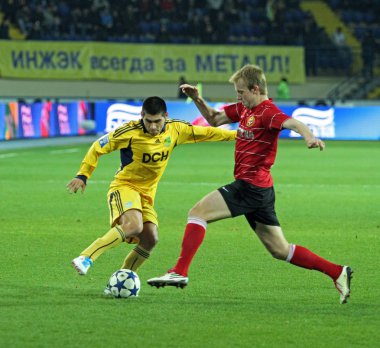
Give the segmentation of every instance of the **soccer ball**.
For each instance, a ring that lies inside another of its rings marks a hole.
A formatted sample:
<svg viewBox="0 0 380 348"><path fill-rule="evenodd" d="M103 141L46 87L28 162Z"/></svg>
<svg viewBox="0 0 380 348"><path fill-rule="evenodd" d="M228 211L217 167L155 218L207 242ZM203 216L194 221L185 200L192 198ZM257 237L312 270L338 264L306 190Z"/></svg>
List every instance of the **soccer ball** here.
<svg viewBox="0 0 380 348"><path fill-rule="evenodd" d="M140 280L138 276L134 271L127 269L120 269L111 275L108 285L112 295L116 298L124 298L137 297L139 293L141 286Z"/></svg>

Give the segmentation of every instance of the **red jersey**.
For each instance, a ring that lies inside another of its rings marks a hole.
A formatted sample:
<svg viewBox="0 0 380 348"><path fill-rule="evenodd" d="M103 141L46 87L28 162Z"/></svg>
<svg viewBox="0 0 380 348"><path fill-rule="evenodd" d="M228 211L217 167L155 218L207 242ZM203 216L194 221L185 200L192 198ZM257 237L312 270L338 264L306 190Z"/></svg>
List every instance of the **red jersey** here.
<svg viewBox="0 0 380 348"><path fill-rule="evenodd" d="M235 166L234 173L235 179L239 179L260 187L269 187L273 186L273 180L270 173L270 169L275 160L277 149L278 138L284 122L291 117L283 113L278 107L273 104L271 99L264 101L252 109L248 109L240 103L229 105L224 108L226 115L234 122L239 122L236 141L235 152Z"/></svg>

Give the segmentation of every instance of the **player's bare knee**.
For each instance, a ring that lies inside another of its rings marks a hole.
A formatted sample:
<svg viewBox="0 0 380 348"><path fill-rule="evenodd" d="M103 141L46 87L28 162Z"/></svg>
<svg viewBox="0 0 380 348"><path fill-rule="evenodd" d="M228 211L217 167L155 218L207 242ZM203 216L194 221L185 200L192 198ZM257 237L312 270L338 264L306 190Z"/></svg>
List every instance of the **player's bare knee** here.
<svg viewBox="0 0 380 348"><path fill-rule="evenodd" d="M157 245L159 241L158 236L153 236L151 240L149 241L150 243L150 248L152 249Z"/></svg>
<svg viewBox="0 0 380 348"><path fill-rule="evenodd" d="M267 250L271 253L271 254L273 258L280 260L285 260L287 256L287 252L281 248L271 248Z"/></svg>
<svg viewBox="0 0 380 348"><path fill-rule="evenodd" d="M188 213L188 217L197 217L202 219L207 220L206 212L204 210L199 201L198 203L191 208Z"/></svg>
<svg viewBox="0 0 380 348"><path fill-rule="evenodd" d="M140 234L143 230L143 224L142 222L133 220L134 221L129 221L122 224L121 227L122 228L124 232L128 234L128 236L136 236Z"/></svg>
<svg viewBox="0 0 380 348"><path fill-rule="evenodd" d="M142 243L141 241L140 243L143 248L147 250L151 250L156 246L158 242L158 238L154 238L152 239L146 240Z"/></svg>
<svg viewBox="0 0 380 348"><path fill-rule="evenodd" d="M156 234L152 234L146 235L141 234L140 236L140 240L139 244L145 249L148 250L152 250L157 244L159 240L157 235Z"/></svg>
<svg viewBox="0 0 380 348"><path fill-rule="evenodd" d="M140 241L139 243L144 249L148 250L152 250L158 242L158 231L157 226L152 223L145 223L143 229L142 233L138 236Z"/></svg>
<svg viewBox="0 0 380 348"><path fill-rule="evenodd" d="M195 216L197 213L197 205L199 204L197 204L191 208L188 212L188 217L193 216Z"/></svg>

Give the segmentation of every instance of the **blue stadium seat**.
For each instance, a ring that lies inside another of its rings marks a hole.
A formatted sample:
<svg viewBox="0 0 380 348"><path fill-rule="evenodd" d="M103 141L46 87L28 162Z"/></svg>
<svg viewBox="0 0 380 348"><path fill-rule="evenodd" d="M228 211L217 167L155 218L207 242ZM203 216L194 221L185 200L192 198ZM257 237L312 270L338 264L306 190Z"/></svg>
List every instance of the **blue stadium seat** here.
<svg viewBox="0 0 380 348"><path fill-rule="evenodd" d="M258 9L254 11L251 12L250 16L251 19L254 23L260 21L265 21L267 20L267 16L265 10L266 9Z"/></svg>
<svg viewBox="0 0 380 348"><path fill-rule="evenodd" d="M245 31L245 30L244 26L239 24L234 24L236 25L231 26L229 32L232 35L241 36L239 35L244 35Z"/></svg>
<svg viewBox="0 0 380 348"><path fill-rule="evenodd" d="M341 0L329 0L329 4L331 8L335 10L336 9L340 7L341 7Z"/></svg>
<svg viewBox="0 0 380 348"><path fill-rule="evenodd" d="M363 12L359 11L354 11L353 14L353 19L354 23L360 23L364 21L365 20L365 16Z"/></svg>
<svg viewBox="0 0 380 348"><path fill-rule="evenodd" d="M365 27L360 26L356 26L354 30L354 33L356 37L360 40L363 38L365 34L368 29Z"/></svg>
<svg viewBox="0 0 380 348"><path fill-rule="evenodd" d="M370 11L368 11L367 13L366 11L365 17L365 21L369 24L370 24L374 22L375 22L376 17L374 12Z"/></svg>
<svg viewBox="0 0 380 348"><path fill-rule="evenodd" d="M151 34L155 34L155 35L159 33L160 32L161 24L158 22L151 22L150 25L150 32Z"/></svg>
<svg viewBox="0 0 380 348"><path fill-rule="evenodd" d="M354 21L354 16L353 11L349 10L345 10L343 11L342 12L341 17L343 21L344 22L346 23L350 23Z"/></svg>
<svg viewBox="0 0 380 348"><path fill-rule="evenodd" d="M141 21L138 26L139 27L139 31L143 34L145 34L150 33L151 29L151 26L149 22Z"/></svg>
<svg viewBox="0 0 380 348"><path fill-rule="evenodd" d="M373 29L373 34L376 39L380 39L380 26L377 27Z"/></svg>

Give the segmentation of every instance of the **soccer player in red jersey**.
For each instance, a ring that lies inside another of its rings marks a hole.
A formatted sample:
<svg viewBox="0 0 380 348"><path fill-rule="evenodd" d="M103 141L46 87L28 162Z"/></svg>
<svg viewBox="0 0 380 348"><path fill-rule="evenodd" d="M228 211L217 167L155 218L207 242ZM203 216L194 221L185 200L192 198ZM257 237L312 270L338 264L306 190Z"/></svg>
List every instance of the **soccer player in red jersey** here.
<svg viewBox="0 0 380 348"><path fill-rule="evenodd" d="M237 103L226 107L221 111L211 108L199 94L196 87L186 84L180 87L190 97L211 126L216 126L239 121L235 150L235 167L234 171L235 181L212 192L204 197L190 210L183 240L181 253L175 266L163 276L149 279L148 284L158 287L168 285L183 287L188 283L188 269L193 258L204 238L207 224L222 219L244 215L252 228L273 257L307 269L317 270L329 276L340 294L340 303L345 304L350 294L350 283L353 271L350 267L332 263L301 246L289 243L283 233L274 208L275 196L270 170L275 160L279 134L282 129L290 129L300 134L304 139L309 149L318 148L322 151L325 147L324 142L314 136L308 127L303 123L284 114L268 97L265 75L259 67L254 65L246 65L231 76L230 80L234 85L237 95Z"/></svg>

